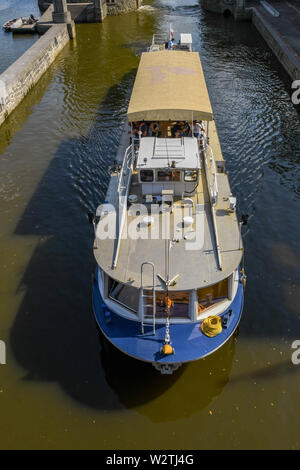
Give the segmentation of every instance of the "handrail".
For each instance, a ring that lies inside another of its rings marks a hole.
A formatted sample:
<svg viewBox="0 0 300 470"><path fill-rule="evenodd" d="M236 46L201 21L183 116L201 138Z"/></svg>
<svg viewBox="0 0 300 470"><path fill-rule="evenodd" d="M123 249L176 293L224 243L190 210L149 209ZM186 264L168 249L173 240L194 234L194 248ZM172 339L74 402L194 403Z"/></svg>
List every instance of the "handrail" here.
<svg viewBox="0 0 300 470"><path fill-rule="evenodd" d="M160 42L160 43L164 43L168 41L168 34L166 33L154 33L152 37L152 45L153 45Z"/></svg>
<svg viewBox="0 0 300 470"><path fill-rule="evenodd" d="M150 52L154 50L156 50L157 46L164 46L167 41L168 43L168 34L166 33L157 33L155 34L154 35L153 33L151 46L147 48L147 51Z"/></svg>
<svg viewBox="0 0 300 470"><path fill-rule="evenodd" d="M210 167L208 167L207 155L206 154L206 148L204 151L204 159L207 167L208 175L208 183L210 194L213 204L217 203L218 195L217 171L216 168L215 161L212 148L207 144L206 146L210 151L210 155L209 159ZM210 173L212 175L213 181L211 181Z"/></svg>
<svg viewBox="0 0 300 470"><path fill-rule="evenodd" d="M122 233L125 221L126 212L127 208L127 200L128 196L135 157L134 149L134 145L132 144L126 149L122 165L121 172L120 172L118 185L117 192L118 190L119 218L119 226L117 238L117 244L114 258L112 266L113 270L116 268L119 254ZM125 164L128 170L128 174L125 170ZM127 182L126 178L127 176Z"/></svg>
<svg viewBox="0 0 300 470"><path fill-rule="evenodd" d="M217 201L218 195L218 191L216 171L215 163L213 153L211 148L207 145L204 149L204 162L206 175L206 179L209 192L210 201L211 207L211 212L213 224L215 240L216 246L219 269L222 270L222 265L220 249L218 233L217 228L217 224L215 211L214 207ZM206 148L210 149L210 170L208 166L208 165ZM211 181L210 174L209 172L211 170L214 178L212 184Z"/></svg>
<svg viewBox="0 0 300 470"><path fill-rule="evenodd" d="M215 211L213 206L212 205L211 210L213 223L214 229L215 239L216 243L217 255L219 267L220 270L222 270L222 266L220 249L218 233L217 228L216 216Z"/></svg>
<svg viewBox="0 0 300 470"><path fill-rule="evenodd" d="M121 185L122 180L125 178L126 174L124 171L125 169L125 164L128 171L130 168L128 165L133 156L133 151L132 144L126 148L125 155L122 164L121 170L119 176L118 186L117 190L119 194L120 193Z"/></svg>

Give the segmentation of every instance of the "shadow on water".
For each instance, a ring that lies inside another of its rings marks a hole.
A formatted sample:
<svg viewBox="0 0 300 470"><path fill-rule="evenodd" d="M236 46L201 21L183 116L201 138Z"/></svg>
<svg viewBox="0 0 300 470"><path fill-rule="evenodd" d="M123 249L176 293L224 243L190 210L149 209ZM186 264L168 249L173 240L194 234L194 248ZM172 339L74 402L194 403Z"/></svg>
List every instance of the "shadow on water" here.
<svg viewBox="0 0 300 470"><path fill-rule="evenodd" d="M253 372L245 374L242 373L236 377L231 378L231 383L234 384L247 380L251 379L256 380L262 379L263 380L276 380L280 379L284 376L297 374L299 372L297 367L292 363L290 359L278 364L272 365L255 370Z"/></svg>
<svg viewBox="0 0 300 470"><path fill-rule="evenodd" d="M25 292L11 332L11 345L17 360L27 372L23 380L51 381L59 383L63 390L75 400L92 408L116 410L122 408L138 407L158 397L165 401L164 412L172 420L172 412L182 399L177 412L189 415L200 410L209 404L213 397L221 393L229 378L234 352L234 339L213 355L203 360L182 368L172 376L161 377L152 367L126 357L111 347L101 347L91 309L91 275L94 269L94 261L92 251L93 235L87 221L86 212L94 209L103 201L109 180L108 167L114 160L135 72L133 69L116 85L111 88L102 102L89 135L85 137L62 141L16 228L14 235L36 237L37 245L25 272L19 289ZM286 324L296 322L289 309L282 317L279 310L277 319L270 326L267 315L263 321L259 305L265 306L264 291L270 291L271 278L263 287L259 274L264 271L263 265L255 278L257 267L249 258L249 294L245 309L252 314L252 320L247 322L247 331L243 330L243 335L251 338L264 337L281 337L284 330L285 337L293 338L293 331L286 331ZM162 408L151 407L147 412L154 421L162 420ZM175 390L171 397L172 403L168 405L169 394L164 393L171 387ZM278 305L283 304L278 290L274 296L278 295ZM250 257L255 251L249 241ZM270 267L282 272L282 266ZM257 294L260 294L260 303L256 304ZM237 195L243 190L237 186ZM265 322L266 328L262 327L261 321ZM189 393L191 399L185 400Z"/></svg>
<svg viewBox="0 0 300 470"><path fill-rule="evenodd" d="M228 380L234 350L233 342L227 345L213 358L183 367L171 376L162 377L152 366L128 358L110 346L101 347L91 308L91 275L94 269L94 262L92 250L93 236L86 216L87 210L94 210L104 199L109 179L108 168L115 157L119 137L123 126L124 116L119 110L126 108L136 71L135 69L123 77L120 83L112 87L103 101L89 135L78 139L71 139L61 142L15 230L14 235L36 237L37 245L18 288L24 296L11 331L11 345L17 360L27 372L23 380L58 382L71 397L88 406L98 409L118 409L124 407L134 407L150 401L181 381L182 376L196 370L199 387L204 380L206 385L200 399L190 400L187 414L200 409L208 404L214 395L219 394ZM210 379L209 371L221 368L220 372ZM104 151L98 151L100 142L105 141ZM179 388L187 388L181 384Z"/></svg>
<svg viewBox="0 0 300 470"><path fill-rule="evenodd" d="M123 118L112 109L113 104L128 100L128 90L132 85L135 69L122 80L121 84L112 87L103 102L95 124L87 138L65 140L61 143L16 228L15 235L36 237L38 241L37 246L27 267L19 288L25 292L24 297L11 332L11 343L17 360L29 372L24 379L35 380L56 381L73 396L91 406L109 408L113 407L109 393L103 393L105 382L100 361L100 347L91 311L91 274L94 268L94 263L92 250L93 235L87 222L86 211L95 209L103 200L109 179L108 168L114 158L117 142L117 136L114 143L108 138L109 149L102 155L98 150L100 134L109 130L96 125L110 113L117 135L121 130Z"/></svg>
<svg viewBox="0 0 300 470"><path fill-rule="evenodd" d="M101 360L107 382L117 395L121 403L127 408L137 408L139 413L147 415L154 422L172 421L191 416L205 408L210 404L213 398L221 394L229 380L235 349L237 337L237 332L223 347L210 356L199 361L182 365L173 375L161 375L151 365L144 364L124 355L114 347L101 335L102 350L101 355ZM141 407L143 405L149 404L159 397L158 406ZM172 388L172 393L164 393Z"/></svg>
<svg viewBox="0 0 300 470"><path fill-rule="evenodd" d="M161 377L152 367L126 357L113 348L101 348L91 310L91 277L94 267L92 250L93 236L87 222L86 213L103 201L109 180L108 167L114 159L124 118L119 109L125 109L136 71L134 70L124 76L121 82L110 89L101 106L93 127L87 137L62 141L57 151L15 230L15 236L37 236L38 243L23 277L20 287L25 293L11 332L11 343L15 356L21 365L28 371L23 380L53 381L58 383L70 396L80 402L96 409L117 409L124 407L135 407L148 402L161 395L172 386L186 395L189 386L192 398L179 407L182 413L190 414L205 407L213 397L219 394L228 381L234 350L233 343L229 343L217 353L201 361L182 368L172 376ZM98 151L99 139L105 140L108 144L103 152ZM150 409L152 420L162 419L161 412L156 416L156 409ZM276 322L274 335L280 335L280 322ZM172 406L176 399L180 400L183 394L174 392ZM261 329L257 326L249 333L255 336ZM164 406L165 412L171 414L171 408ZM111 138L112 128L115 134Z"/></svg>

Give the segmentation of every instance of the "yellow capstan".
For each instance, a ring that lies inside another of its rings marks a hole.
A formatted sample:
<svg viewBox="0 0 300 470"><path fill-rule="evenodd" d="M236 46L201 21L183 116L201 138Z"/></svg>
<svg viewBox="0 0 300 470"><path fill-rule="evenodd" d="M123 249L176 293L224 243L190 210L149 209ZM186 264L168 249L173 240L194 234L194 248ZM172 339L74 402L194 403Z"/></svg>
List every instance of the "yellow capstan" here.
<svg viewBox="0 0 300 470"><path fill-rule="evenodd" d="M221 333L222 331L222 321L220 317L216 315L212 315L214 316L210 316L203 320L203 321L201 325L201 329L204 334L209 337L213 337Z"/></svg>

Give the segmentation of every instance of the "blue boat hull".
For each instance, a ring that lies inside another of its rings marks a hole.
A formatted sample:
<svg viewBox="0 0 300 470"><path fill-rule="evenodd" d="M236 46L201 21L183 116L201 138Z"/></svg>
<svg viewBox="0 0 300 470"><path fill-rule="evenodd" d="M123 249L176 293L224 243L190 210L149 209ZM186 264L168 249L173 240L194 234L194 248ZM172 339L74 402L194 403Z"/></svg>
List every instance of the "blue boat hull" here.
<svg viewBox="0 0 300 470"><path fill-rule="evenodd" d="M239 281L238 289L236 294L230 305L221 315L223 323L223 327L222 332L213 338L208 337L202 333L200 326L202 322L188 323L170 323L170 334L172 345L174 349L174 354L165 356L161 353L161 348L164 343L165 333L165 324L156 324L156 332L153 336L153 328L152 324L145 324L144 334L141 333L141 326L140 322L126 319L118 315L108 308L101 297L98 282L98 269L97 267L94 279L93 288L93 309L97 324L104 335L112 344L125 354L139 360L152 363L155 367L160 368L172 364L175 370L180 364L200 359L212 353L218 349L229 340L235 331L239 323L243 308L244 292L242 283Z"/></svg>

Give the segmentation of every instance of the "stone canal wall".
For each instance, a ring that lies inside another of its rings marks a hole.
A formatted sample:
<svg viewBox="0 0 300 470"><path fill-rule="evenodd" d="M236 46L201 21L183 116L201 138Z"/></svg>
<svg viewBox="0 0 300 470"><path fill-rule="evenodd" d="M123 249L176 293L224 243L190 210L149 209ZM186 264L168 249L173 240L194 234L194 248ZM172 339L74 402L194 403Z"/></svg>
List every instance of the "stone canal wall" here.
<svg viewBox="0 0 300 470"><path fill-rule="evenodd" d="M251 13L245 7L245 0L201 0L201 4L203 8L207 10L212 12L224 14L228 14L234 16L236 20L241 20L250 19Z"/></svg>
<svg viewBox="0 0 300 470"><path fill-rule="evenodd" d="M0 126L7 117L17 106L37 82L55 59L60 52L69 41L69 36L67 24L58 24L52 26L46 33L25 52L22 56L0 75Z"/></svg>
<svg viewBox="0 0 300 470"><path fill-rule="evenodd" d="M80 2L77 0L68 0L67 5L71 15L72 20L79 23L90 22L96 22L101 21L108 15L114 16L130 12L138 9L142 4L144 0L91 0L88 2ZM53 3L53 0L38 0L38 3L41 10L44 11Z"/></svg>
<svg viewBox="0 0 300 470"><path fill-rule="evenodd" d="M106 2L107 8L107 15L117 15L130 12L135 10L139 8L142 4L142 0L117 0L111 1L111 0Z"/></svg>
<svg viewBox="0 0 300 470"><path fill-rule="evenodd" d="M290 46L288 42L280 35L280 32L275 29L256 8L253 8L252 21L255 26L275 55L290 77L294 80L300 80L300 58Z"/></svg>
<svg viewBox="0 0 300 470"><path fill-rule="evenodd" d="M142 0L94 0L89 2L83 3L76 0L69 0L73 3L68 3L64 0L44 1L38 0L40 8L45 11L37 23L37 30L39 34L45 34L32 46L13 64L4 72L0 76L0 126L34 86L52 63L60 52L68 42L71 37L72 40L75 36L74 20L78 22L99 22L103 20L107 14L116 15L137 9L142 4Z"/></svg>
<svg viewBox="0 0 300 470"><path fill-rule="evenodd" d="M45 11L49 6L49 5L53 3L53 0L38 0L38 5L41 11ZM68 3L83 3L82 0L68 0ZM90 1L92 4L92 0Z"/></svg>
<svg viewBox="0 0 300 470"><path fill-rule="evenodd" d="M300 79L300 46L299 37L300 9L289 2L278 2L274 0L267 1L269 7L274 8L278 16L270 14L258 0L201 0L201 5L207 10L216 13L225 14L227 13L234 16L236 20L250 19L257 29L292 80L296 80Z"/></svg>

